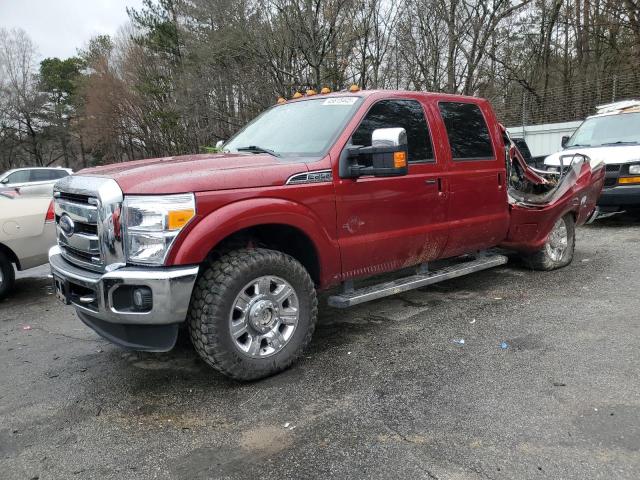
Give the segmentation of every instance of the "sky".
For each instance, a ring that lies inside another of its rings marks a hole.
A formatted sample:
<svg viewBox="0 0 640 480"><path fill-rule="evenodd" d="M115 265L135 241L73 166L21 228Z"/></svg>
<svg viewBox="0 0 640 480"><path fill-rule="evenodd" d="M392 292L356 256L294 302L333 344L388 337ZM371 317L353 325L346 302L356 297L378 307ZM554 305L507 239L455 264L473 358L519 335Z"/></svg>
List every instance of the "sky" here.
<svg viewBox="0 0 640 480"><path fill-rule="evenodd" d="M27 32L37 48L40 60L49 57L67 58L76 54L78 48L84 47L90 38L99 34L115 35L119 27L128 21L126 7L140 8L143 0L0 0L0 27L9 28L22 28Z"/></svg>

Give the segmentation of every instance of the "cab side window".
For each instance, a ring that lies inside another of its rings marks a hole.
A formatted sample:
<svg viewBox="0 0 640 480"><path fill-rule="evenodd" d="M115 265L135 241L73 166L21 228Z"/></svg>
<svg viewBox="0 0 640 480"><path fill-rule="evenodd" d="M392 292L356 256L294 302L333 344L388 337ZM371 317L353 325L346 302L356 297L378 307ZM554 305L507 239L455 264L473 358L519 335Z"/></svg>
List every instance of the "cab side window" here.
<svg viewBox="0 0 640 480"><path fill-rule="evenodd" d="M425 118L422 106L417 100L382 100L375 104L366 115L352 136L352 145L370 146L372 133L375 129L386 128L396 128L401 127L406 130L408 146L408 163L425 162L434 162L434 157L430 134Z"/></svg>
<svg viewBox="0 0 640 480"><path fill-rule="evenodd" d="M494 160L494 154L490 134L484 117L478 105L472 103L454 102L439 102L439 109L445 125L452 154L453 161L478 160Z"/></svg>

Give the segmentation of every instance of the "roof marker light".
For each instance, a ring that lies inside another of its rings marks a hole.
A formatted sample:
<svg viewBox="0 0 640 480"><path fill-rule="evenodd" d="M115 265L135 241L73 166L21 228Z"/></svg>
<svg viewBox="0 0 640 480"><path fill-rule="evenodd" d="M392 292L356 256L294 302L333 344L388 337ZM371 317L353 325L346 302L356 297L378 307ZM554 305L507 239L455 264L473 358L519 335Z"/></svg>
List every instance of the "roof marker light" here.
<svg viewBox="0 0 640 480"><path fill-rule="evenodd" d="M312 96L317 94L316 90L312 89L308 89L306 92L307 97L308 96Z"/></svg>
<svg viewBox="0 0 640 480"><path fill-rule="evenodd" d="M350 86L349 91L353 93L357 92L361 90L359 86L356 84L354 84Z"/></svg>
<svg viewBox="0 0 640 480"><path fill-rule="evenodd" d="M327 94L331 93L331 89L328 87L323 87L320 92L322 94Z"/></svg>
<svg viewBox="0 0 640 480"><path fill-rule="evenodd" d="M292 98L295 99L301 98L303 96L302 93L298 92L295 92L295 93Z"/></svg>
<svg viewBox="0 0 640 480"><path fill-rule="evenodd" d="M277 102L277 104L282 104L286 103L286 99L283 97L278 97Z"/></svg>

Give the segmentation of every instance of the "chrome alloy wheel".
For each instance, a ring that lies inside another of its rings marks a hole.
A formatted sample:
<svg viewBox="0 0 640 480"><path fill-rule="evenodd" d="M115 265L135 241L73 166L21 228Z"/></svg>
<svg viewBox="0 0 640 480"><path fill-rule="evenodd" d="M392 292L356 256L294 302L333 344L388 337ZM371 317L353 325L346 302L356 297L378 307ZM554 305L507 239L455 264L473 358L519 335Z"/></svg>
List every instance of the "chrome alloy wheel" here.
<svg viewBox="0 0 640 480"><path fill-rule="evenodd" d="M549 257L556 262L561 261L568 246L568 230L564 218L560 218L555 224L545 245L545 248Z"/></svg>
<svg viewBox="0 0 640 480"><path fill-rule="evenodd" d="M299 318L299 306L297 294L291 285L283 279L275 276L261 276L248 283L235 298L229 319L231 337L236 347L244 354L253 358L263 358L274 354L283 349L291 338L297 326Z"/></svg>

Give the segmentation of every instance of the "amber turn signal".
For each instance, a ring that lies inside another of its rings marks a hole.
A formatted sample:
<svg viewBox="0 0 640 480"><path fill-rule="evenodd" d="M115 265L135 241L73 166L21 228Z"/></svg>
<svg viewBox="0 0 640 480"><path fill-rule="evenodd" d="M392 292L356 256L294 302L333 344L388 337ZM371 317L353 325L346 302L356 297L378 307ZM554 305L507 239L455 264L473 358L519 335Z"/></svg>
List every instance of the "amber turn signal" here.
<svg viewBox="0 0 640 480"><path fill-rule="evenodd" d="M181 228L187 224L191 220L195 214L195 211L191 209L187 209L183 210L176 210L168 212L167 225L168 230L176 230Z"/></svg>
<svg viewBox="0 0 640 480"><path fill-rule="evenodd" d="M407 163L406 156L406 152L402 151L398 151L400 152L394 152L394 167L397 168L401 168L406 167Z"/></svg>
<svg viewBox="0 0 640 480"><path fill-rule="evenodd" d="M621 184L640 184L640 176L637 176L633 177L620 177L617 181Z"/></svg>

